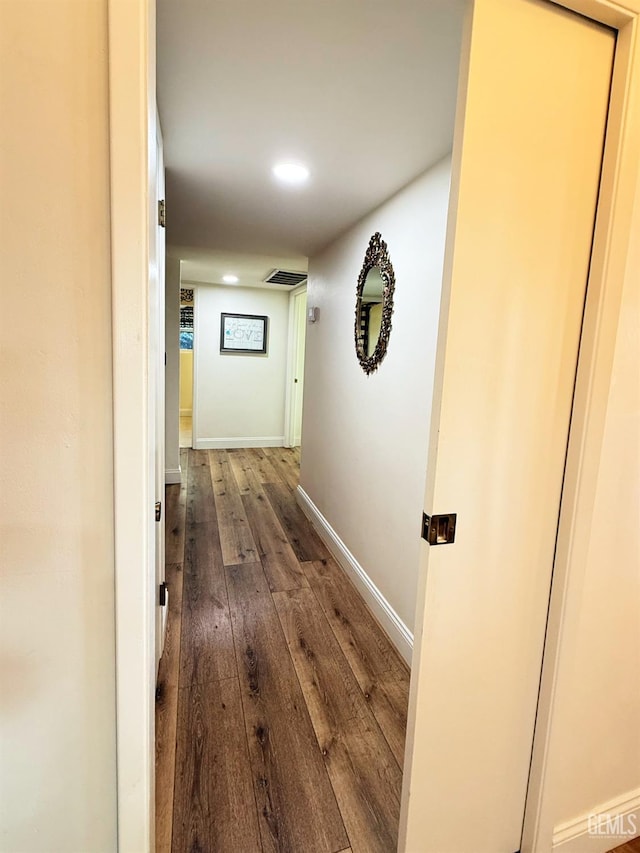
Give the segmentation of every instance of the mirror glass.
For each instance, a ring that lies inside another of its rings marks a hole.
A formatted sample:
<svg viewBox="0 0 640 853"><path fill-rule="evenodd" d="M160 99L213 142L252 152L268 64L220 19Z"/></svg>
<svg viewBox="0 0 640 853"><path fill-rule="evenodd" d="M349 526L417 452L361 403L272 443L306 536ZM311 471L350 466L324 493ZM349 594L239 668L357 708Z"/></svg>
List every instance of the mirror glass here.
<svg viewBox="0 0 640 853"><path fill-rule="evenodd" d="M368 357L372 356L377 346L381 330L382 321L383 293L384 283L378 267L374 267L367 272L361 299L362 310L366 315L366 333L365 350Z"/></svg>
<svg viewBox="0 0 640 853"><path fill-rule="evenodd" d="M391 320L395 282L393 269L389 257L386 244L377 231L371 238L357 284L355 338L357 357L365 373L369 374L376 370L385 356L391 327Z"/></svg>

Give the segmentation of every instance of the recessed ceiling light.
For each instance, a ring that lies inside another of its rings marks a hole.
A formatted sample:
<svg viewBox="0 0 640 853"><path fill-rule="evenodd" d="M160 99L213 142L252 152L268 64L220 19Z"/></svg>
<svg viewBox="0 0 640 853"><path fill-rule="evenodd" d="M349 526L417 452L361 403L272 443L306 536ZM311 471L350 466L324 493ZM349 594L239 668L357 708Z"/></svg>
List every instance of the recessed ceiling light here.
<svg viewBox="0 0 640 853"><path fill-rule="evenodd" d="M299 185L305 183L309 177L309 169L301 163L287 162L282 162L275 165L272 170L275 177L282 182L291 185Z"/></svg>
<svg viewBox="0 0 640 853"><path fill-rule="evenodd" d="M222 278L223 282L229 284L234 284L238 282L239 281L238 276L231 274L225 274Z"/></svg>

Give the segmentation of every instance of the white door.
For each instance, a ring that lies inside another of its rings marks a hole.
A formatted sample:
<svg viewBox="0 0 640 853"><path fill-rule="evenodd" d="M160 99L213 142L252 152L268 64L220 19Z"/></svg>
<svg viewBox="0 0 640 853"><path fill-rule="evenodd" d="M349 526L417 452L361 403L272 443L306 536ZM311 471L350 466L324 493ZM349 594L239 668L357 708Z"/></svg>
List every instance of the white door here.
<svg viewBox="0 0 640 853"><path fill-rule="evenodd" d="M164 171L162 139L158 127L158 135L155 142L155 161L156 179L151 201L152 226L150 230L150 299L149 303L150 377L150 394L153 398L152 405L153 416L152 420L154 457L153 462L155 505L159 510L155 526L155 573L156 605L155 611L156 635L156 673L164 646L168 601L165 596L164 606L161 602L161 590L165 581L165 227L160 223L159 202L164 202Z"/></svg>
<svg viewBox="0 0 640 853"><path fill-rule="evenodd" d="M463 68L456 141L430 460L425 512L458 514L455 544L424 546L416 632L400 850L415 853L515 853L520 844L573 391L597 199L615 39L612 31L541 0L477 0L474 6L468 68Z"/></svg>
<svg viewBox="0 0 640 853"><path fill-rule="evenodd" d="M294 359L294 371L292 395L292 446L296 447L301 445L303 404L306 325L307 288L294 296L295 353Z"/></svg>
<svg viewBox="0 0 640 853"><path fill-rule="evenodd" d="M295 447L301 445L304 385L304 369L306 334L306 313L307 297L306 284L289 295L289 321L285 413L285 431L284 442L286 447Z"/></svg>

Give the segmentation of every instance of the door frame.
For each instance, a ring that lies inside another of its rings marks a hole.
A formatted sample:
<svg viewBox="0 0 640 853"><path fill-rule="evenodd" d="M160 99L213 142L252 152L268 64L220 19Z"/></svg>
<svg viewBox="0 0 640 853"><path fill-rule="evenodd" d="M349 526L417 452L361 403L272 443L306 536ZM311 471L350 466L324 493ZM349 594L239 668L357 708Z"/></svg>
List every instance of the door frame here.
<svg viewBox="0 0 640 853"><path fill-rule="evenodd" d="M166 251L165 226L160 223L159 206L165 199L164 146L159 116L156 108L155 183L151 188L149 212L150 220L150 233L154 235L154 240L150 242L151 257L150 278L154 280L156 292L154 317L155 331L151 343L154 350L156 386L153 399L155 423L155 500L160 502L160 519L155 521L155 552L156 628L155 644L156 664L156 677L164 647L168 610L168 592L164 606L160 606L159 591L165 580L165 486L166 482L165 431L166 401L165 393L166 379L166 346L165 335L166 313L165 295L166 285Z"/></svg>
<svg viewBox="0 0 640 853"><path fill-rule="evenodd" d="M155 679L155 610L154 431L148 396L156 378L148 362L149 325L150 204L154 156L150 146L156 144L155 49L155 0L108 0L108 32L112 301L115 560L115 588L116 762L118 849L122 851L150 851L154 849Z"/></svg>
<svg viewBox="0 0 640 853"><path fill-rule="evenodd" d="M197 283L192 281L186 281L185 286L193 289L193 337L191 378L192 386L192 431L191 448L196 450L196 434L197 414L199 402L198 397L198 333L197 326L199 314L199 288Z"/></svg>
<svg viewBox="0 0 640 853"><path fill-rule="evenodd" d="M113 363L116 669L118 849L123 853L154 850L154 709L155 681L154 640L154 590L148 587L148 566L153 554L152 494L150 484L154 450L149 428L147 395L150 379L147 361L148 319L147 289L149 265L149 139L155 139L155 0L108 0L109 62ZM544 803L558 648L569 640L576 625L567 600L579 579L584 524L594 500L597 473L593 452L603 428L623 279L639 271L625 270L634 202L640 205L640 185L636 184L640 143L640 0L556 0L556 4L618 30L618 35L605 158L584 331L582 341L558 547L558 562L546 649L525 834L526 850L550 850L550 817ZM457 191L460 153L454 149L452 199ZM408 757L420 731L408 731ZM403 801L400 831L406 826L407 810Z"/></svg>
<svg viewBox="0 0 640 853"><path fill-rule="evenodd" d="M295 325L295 298L301 294L307 292L307 281L290 290L289 297L288 336L287 353L285 397L284 428L284 447L293 447L295 439L293 388L293 379L295 378L296 360L298 341L297 329Z"/></svg>

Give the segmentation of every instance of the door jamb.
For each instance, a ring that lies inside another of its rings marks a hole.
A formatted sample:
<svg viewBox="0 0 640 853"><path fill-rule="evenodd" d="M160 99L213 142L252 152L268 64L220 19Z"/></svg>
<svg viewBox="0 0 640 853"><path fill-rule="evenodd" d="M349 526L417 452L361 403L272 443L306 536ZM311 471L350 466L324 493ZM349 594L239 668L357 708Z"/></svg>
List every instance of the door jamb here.
<svg viewBox="0 0 640 853"><path fill-rule="evenodd" d="M124 851L150 851L154 848L155 662L155 614L154 443L148 397L152 381L148 359L149 323L149 296L150 186L156 175L150 175L150 144L155 145L155 0L108 0L109 134L111 226L113 381L115 568L116 769L118 850Z"/></svg>
<svg viewBox="0 0 640 853"><path fill-rule="evenodd" d="M165 336L166 314L166 244L164 227L159 223L159 203L165 199L164 144L158 110L156 106L155 115L155 144L153 148L155 180L150 187L150 199L154 199L150 207L150 236L153 241L150 245L152 264L149 277L155 281L157 290L155 323L156 327L154 334L156 341L155 367L156 383L154 406L155 468L155 499L161 503L160 520L155 522L155 590L159 590L165 582L165 538L166 528L165 503L166 439L165 431L166 401L165 391L166 381L166 343ZM165 643L168 612L168 606L161 606L158 591L155 595L156 625L155 650L156 658L156 679Z"/></svg>
<svg viewBox="0 0 640 853"><path fill-rule="evenodd" d="M193 290L193 337L191 379L192 385L192 415L191 448L196 450L196 432L198 401L197 397L198 381L198 333L197 328L199 313L198 303L199 301L199 289L196 282L189 281L185 284Z"/></svg>

